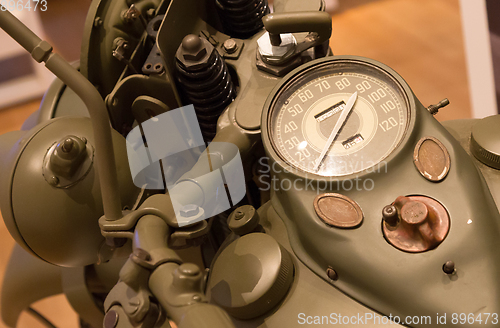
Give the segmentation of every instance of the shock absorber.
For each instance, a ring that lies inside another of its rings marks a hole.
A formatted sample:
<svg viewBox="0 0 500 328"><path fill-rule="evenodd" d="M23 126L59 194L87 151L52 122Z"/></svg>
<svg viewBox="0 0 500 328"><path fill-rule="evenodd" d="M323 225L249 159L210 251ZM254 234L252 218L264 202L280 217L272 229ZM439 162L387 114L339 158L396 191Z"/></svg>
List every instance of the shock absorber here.
<svg viewBox="0 0 500 328"><path fill-rule="evenodd" d="M197 116L205 141L211 141L215 135L217 126L217 120L224 109L233 101L236 96L236 90L231 78L229 71L223 59L211 44L206 40L191 34L185 37L177 51L176 56L176 61L177 81L184 101L194 105Z"/></svg>
<svg viewBox="0 0 500 328"><path fill-rule="evenodd" d="M247 38L255 34L263 27L262 18L270 12L268 4L268 0L216 0L216 4L226 33L234 37L243 38Z"/></svg>

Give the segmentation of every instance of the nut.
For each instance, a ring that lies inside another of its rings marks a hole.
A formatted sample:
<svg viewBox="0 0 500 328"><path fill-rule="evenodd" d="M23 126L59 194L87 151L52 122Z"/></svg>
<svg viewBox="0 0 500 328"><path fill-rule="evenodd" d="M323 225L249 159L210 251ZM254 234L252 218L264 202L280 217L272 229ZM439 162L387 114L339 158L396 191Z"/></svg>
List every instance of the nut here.
<svg viewBox="0 0 500 328"><path fill-rule="evenodd" d="M49 43L45 41L42 41L32 50L31 54L34 60L35 60L39 63L46 60L52 51L52 47Z"/></svg>
<svg viewBox="0 0 500 328"><path fill-rule="evenodd" d="M185 36L176 53L176 58L179 63L187 69L197 69L203 67L207 64L213 53L215 49L208 40L204 39L192 34Z"/></svg>
<svg viewBox="0 0 500 328"><path fill-rule="evenodd" d="M291 57L294 53L295 48L297 43L295 37L289 33L280 35L282 41L279 46L272 46L269 32L265 32L257 41L259 53L264 61L271 64L279 64L284 62Z"/></svg>
<svg viewBox="0 0 500 328"><path fill-rule="evenodd" d="M185 60L197 61L204 57L208 53L201 39L195 35L191 34L185 37L182 42L181 46L184 52L183 56Z"/></svg>
<svg viewBox="0 0 500 328"><path fill-rule="evenodd" d="M194 204L190 204L182 207L182 208L180 211L180 215L184 217L192 217L198 214L200 210L198 206Z"/></svg>

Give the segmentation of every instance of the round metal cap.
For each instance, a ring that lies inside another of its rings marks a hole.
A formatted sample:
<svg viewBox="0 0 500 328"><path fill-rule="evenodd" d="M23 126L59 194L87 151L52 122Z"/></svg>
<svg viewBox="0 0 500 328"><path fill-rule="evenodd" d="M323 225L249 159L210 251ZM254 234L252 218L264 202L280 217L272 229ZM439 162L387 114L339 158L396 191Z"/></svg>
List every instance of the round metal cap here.
<svg viewBox="0 0 500 328"><path fill-rule="evenodd" d="M262 315L277 305L285 296L293 280L293 263L289 253L271 236L261 233L251 233L236 240L223 250L213 265L208 285L211 301L224 309L232 316L242 319L250 319Z"/></svg>
<svg viewBox="0 0 500 328"><path fill-rule="evenodd" d="M484 164L496 169L500 169L500 138L498 138L498 128L500 125L500 116L496 115L482 119L475 124L472 129L471 136L470 150L475 157Z"/></svg>
<svg viewBox="0 0 500 328"><path fill-rule="evenodd" d="M249 233L253 232L259 223L259 218L258 214L253 206L249 205L244 205L240 207L233 211L229 217L228 224L229 228L236 234L241 236Z"/></svg>

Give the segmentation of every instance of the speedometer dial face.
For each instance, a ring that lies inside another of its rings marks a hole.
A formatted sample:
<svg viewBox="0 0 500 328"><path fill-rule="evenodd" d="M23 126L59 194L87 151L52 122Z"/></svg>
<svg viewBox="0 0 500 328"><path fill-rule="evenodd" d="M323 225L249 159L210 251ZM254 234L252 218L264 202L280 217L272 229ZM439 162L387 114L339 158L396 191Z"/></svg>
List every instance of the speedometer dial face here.
<svg viewBox="0 0 500 328"><path fill-rule="evenodd" d="M367 62L351 60L334 60L311 67L300 73L283 85L272 103L268 118L268 132L274 148L283 161L304 172L322 176L343 176L359 172L379 164L398 146L406 132L409 119L409 112L407 96L399 82L384 70ZM349 113L344 120L342 114L350 97L357 92L357 98L351 110L347 108ZM340 118L340 129L330 146L326 143ZM325 147L328 147L325 157L320 156Z"/></svg>

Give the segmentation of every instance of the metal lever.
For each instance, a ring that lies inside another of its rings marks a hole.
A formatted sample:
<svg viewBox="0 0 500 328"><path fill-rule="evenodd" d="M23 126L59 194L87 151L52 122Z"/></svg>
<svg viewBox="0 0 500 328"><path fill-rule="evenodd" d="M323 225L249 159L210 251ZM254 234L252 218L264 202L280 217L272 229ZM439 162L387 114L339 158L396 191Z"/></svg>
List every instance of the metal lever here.
<svg viewBox="0 0 500 328"><path fill-rule="evenodd" d="M272 46L279 46L281 43L281 39L280 34L288 33L311 32L302 43L297 44L293 55L296 55L310 48L321 44L330 38L332 31L332 21L330 16L327 12L297 12L270 14L264 17L263 21L265 28L269 33Z"/></svg>

